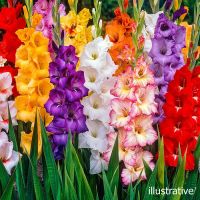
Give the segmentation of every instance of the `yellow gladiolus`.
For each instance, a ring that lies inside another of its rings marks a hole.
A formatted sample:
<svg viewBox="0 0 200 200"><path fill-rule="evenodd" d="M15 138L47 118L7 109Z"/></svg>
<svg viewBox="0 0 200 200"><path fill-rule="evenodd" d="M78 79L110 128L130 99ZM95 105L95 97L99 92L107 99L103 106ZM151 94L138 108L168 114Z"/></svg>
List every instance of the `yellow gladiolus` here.
<svg viewBox="0 0 200 200"><path fill-rule="evenodd" d="M29 45L35 48L41 47L45 48L43 50L44 53L44 51L48 51L48 45L49 41L48 38L44 37L42 33L37 31L35 31L31 36L29 44L31 44Z"/></svg>
<svg viewBox="0 0 200 200"><path fill-rule="evenodd" d="M52 119L46 112L44 108L43 109L44 105L48 99L50 90L53 88L52 84L50 83L48 70L51 59L50 54L48 51L48 46L49 42L48 38L44 37L42 33L34 30L33 28L30 28L17 31L18 38L25 44L19 47L16 53L16 66L19 67L18 75L15 77L16 81L17 88L19 95L15 100L17 111L16 119L26 122L32 122L32 132L27 135L24 131L21 136L21 146L25 152L30 153L31 143L32 139L35 116L37 110L42 113L42 117L46 122L50 123ZM38 124L38 154L41 154L42 145L40 129ZM39 15L32 21L36 25L39 21L40 17Z"/></svg>
<svg viewBox="0 0 200 200"><path fill-rule="evenodd" d="M23 28L25 29L20 29L16 31L16 34L21 41L25 43L29 41L32 34L33 34L34 30L33 28Z"/></svg>
<svg viewBox="0 0 200 200"><path fill-rule="evenodd" d="M87 26L88 23L91 18L92 20L92 17L90 13L89 9L84 8L84 9L81 10L78 15L78 24L82 25L83 26Z"/></svg>
<svg viewBox="0 0 200 200"><path fill-rule="evenodd" d="M35 28L39 25L42 19L42 15L37 13L34 13L32 17L32 21L31 24L32 22L32 27Z"/></svg>
<svg viewBox="0 0 200 200"><path fill-rule="evenodd" d="M30 155L31 146L33 133L34 125L32 125L31 131L32 132L28 134L24 132L22 132L21 137L21 146L24 152L26 152ZM45 126L49 125L53 118L53 117L48 114L44 108L38 108L37 110L44 122ZM38 158L39 158L42 152L42 141L40 121L39 115L37 115L37 120L38 140Z"/></svg>
<svg viewBox="0 0 200 200"><path fill-rule="evenodd" d="M28 153L30 155L32 141L33 131L32 132L28 134L24 132L21 133L21 147L25 153ZM40 128L38 125L38 158L39 158L42 152L42 141Z"/></svg>
<svg viewBox="0 0 200 200"><path fill-rule="evenodd" d="M175 10L178 10L179 8L179 0L174 0L174 6Z"/></svg>
<svg viewBox="0 0 200 200"><path fill-rule="evenodd" d="M38 95L38 105L41 107L43 107L46 102L47 102L49 95L50 91L53 89L53 85L50 82L49 78L45 78L47 79L40 80L38 83L37 88L36 86L36 91Z"/></svg>
<svg viewBox="0 0 200 200"><path fill-rule="evenodd" d="M192 25L190 25L186 22L182 22L181 24L180 22L180 25L185 27L186 31L186 35L185 40L186 47L182 49L182 52L184 56L184 60L186 61L187 59L190 47L191 39L192 29Z"/></svg>
<svg viewBox="0 0 200 200"><path fill-rule="evenodd" d="M77 55L80 56L81 53L85 45L92 40L92 32L91 27L87 27L89 21L92 17L88 9L85 8L78 13L80 14L76 14L75 11L71 10L68 14L68 15L61 17L61 27L66 31L66 35L64 41L64 43L67 47L67 45L71 45L75 46Z"/></svg>

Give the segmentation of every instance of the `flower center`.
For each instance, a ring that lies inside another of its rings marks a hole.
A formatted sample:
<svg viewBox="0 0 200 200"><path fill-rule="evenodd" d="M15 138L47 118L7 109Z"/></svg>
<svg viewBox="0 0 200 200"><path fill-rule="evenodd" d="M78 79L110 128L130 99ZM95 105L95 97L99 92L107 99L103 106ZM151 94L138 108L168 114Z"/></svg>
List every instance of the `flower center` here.
<svg viewBox="0 0 200 200"><path fill-rule="evenodd" d="M98 103L95 102L93 105L94 110L95 109L98 109L99 106Z"/></svg>
<svg viewBox="0 0 200 200"><path fill-rule="evenodd" d="M161 30L164 31L168 30L169 28L170 27L166 24L162 24L161 26Z"/></svg>
<svg viewBox="0 0 200 200"><path fill-rule="evenodd" d="M92 59L95 60L98 58L98 55L95 53L92 54Z"/></svg>

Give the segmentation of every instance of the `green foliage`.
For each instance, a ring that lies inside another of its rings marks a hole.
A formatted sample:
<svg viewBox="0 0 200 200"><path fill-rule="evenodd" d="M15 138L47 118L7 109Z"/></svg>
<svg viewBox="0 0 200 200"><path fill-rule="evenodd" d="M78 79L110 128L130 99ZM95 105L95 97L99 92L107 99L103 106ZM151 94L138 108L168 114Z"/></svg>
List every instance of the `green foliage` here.
<svg viewBox="0 0 200 200"><path fill-rule="evenodd" d="M7 6L7 1L5 0L0 0L0 8L6 6Z"/></svg>
<svg viewBox="0 0 200 200"><path fill-rule="evenodd" d="M175 172L170 174L168 169L164 166L164 154L163 141L159 141L159 157L153 172L144 160L144 168L147 178L146 182L139 180L125 188L120 182L120 167L118 151L118 138L116 139L111 157L110 163L107 171L103 171L101 175L88 175L88 170L80 159L84 155L83 152L76 149L72 142L72 137L70 133L65 153L65 159L61 162L57 162L54 160L47 134L43 123L41 119L40 120L41 127L37 127L38 122L38 118L35 118L35 125L33 133L32 146L30 156L23 156L21 160L11 176L8 175L2 163L0 162L0 200L31 199L39 200L43 199L52 200L91 200L95 199L112 200L124 199L131 200L199 200L200 195L200 179L198 169L190 172L185 175L185 163L186 157L180 159L179 166ZM196 187L196 191L193 196L189 195L182 196L178 195L153 195L148 192L150 187L157 189L161 189L165 187L190 189ZM14 129L10 120L9 138L13 141L15 150L20 150L17 146L17 142ZM41 128L42 139L43 143L42 155L38 159L38 129ZM42 175L38 171L38 167L39 163L43 170ZM197 147L195 155L199 156L199 144ZM27 168L28 170L27 177L24 172ZM168 185L171 181L174 185ZM19 194L21 190L24 194ZM16 183L16 188L14 187L14 183ZM168 179L172 177L172 181Z"/></svg>

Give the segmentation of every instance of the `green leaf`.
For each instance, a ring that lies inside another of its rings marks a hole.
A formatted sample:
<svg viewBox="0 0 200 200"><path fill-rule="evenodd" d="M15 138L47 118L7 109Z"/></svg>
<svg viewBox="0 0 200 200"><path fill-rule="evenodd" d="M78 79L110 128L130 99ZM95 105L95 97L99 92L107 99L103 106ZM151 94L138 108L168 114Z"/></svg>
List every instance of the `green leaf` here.
<svg viewBox="0 0 200 200"><path fill-rule="evenodd" d="M72 145L72 138L70 132L68 136L68 141L65 153L66 154L65 157L64 164L68 174L73 185L74 181L74 164L73 160L71 147Z"/></svg>
<svg viewBox="0 0 200 200"><path fill-rule="evenodd" d="M42 152L42 160L43 174L44 187L45 193L45 197L48 199L53 199L51 190L51 186L49 180L47 169L47 168L44 155Z"/></svg>
<svg viewBox="0 0 200 200"><path fill-rule="evenodd" d="M33 165L34 165L35 168L37 164L38 152L38 123L37 116L38 114L36 110L36 113L34 125L32 140L31 146L30 157L31 160Z"/></svg>
<svg viewBox="0 0 200 200"><path fill-rule="evenodd" d="M0 0L0 8L3 7L7 6L7 1L5 0Z"/></svg>
<svg viewBox="0 0 200 200"><path fill-rule="evenodd" d="M0 179L1 185L3 190L4 190L8 182L9 178L9 176L1 160L0 161L0 175L1 173Z"/></svg>
<svg viewBox="0 0 200 200"><path fill-rule="evenodd" d="M158 176L157 174L159 184L161 188L164 188L164 184L165 180L164 182L165 178L164 179L165 175L165 168L164 153L164 143L163 138L162 138L159 144L159 157L157 162L158 164Z"/></svg>
<svg viewBox="0 0 200 200"><path fill-rule="evenodd" d="M8 183L5 188L1 197L0 200L12 200L13 199L12 196L13 189L14 185L15 177L15 171L14 171L8 182Z"/></svg>
<svg viewBox="0 0 200 200"><path fill-rule="evenodd" d="M158 170L158 166L157 163L148 181L145 192L144 196L144 200L154 200L154 196L153 195L149 193L149 188L157 186L156 185L156 181Z"/></svg>
<svg viewBox="0 0 200 200"><path fill-rule="evenodd" d="M113 200L118 200L117 188L115 187L114 191Z"/></svg>
<svg viewBox="0 0 200 200"><path fill-rule="evenodd" d="M60 197L61 188L58 171L56 165L53 154L51 148L46 131L44 124L40 116L40 122L42 138L43 146L43 151L46 164L47 168L48 176L51 187L51 188L53 195L54 199L58 199L59 195Z"/></svg>
<svg viewBox="0 0 200 200"><path fill-rule="evenodd" d="M37 113L36 111L34 126L33 134L32 139L31 146L30 157L28 156L28 152L27 154L28 158L32 161L30 162L29 163L28 173L27 182L27 190L26 194L27 198L30 198L30 200L35 198L34 194L35 194L34 188L33 171L34 167L36 170L37 166L38 149L38 124L37 117Z"/></svg>
<svg viewBox="0 0 200 200"><path fill-rule="evenodd" d="M196 148L194 153L196 164L197 167L199 161L200 155L200 138L199 136Z"/></svg>
<svg viewBox="0 0 200 200"><path fill-rule="evenodd" d="M115 188L118 188L119 180L119 166L118 166L113 173L113 176L110 182L110 187L112 192L114 192Z"/></svg>
<svg viewBox="0 0 200 200"><path fill-rule="evenodd" d="M42 186L38 177L37 172L37 168L35 168L35 167L31 160L29 156L28 156L30 163L32 175L33 183L35 194L36 199L39 200L43 200L44 197L42 189Z"/></svg>
<svg viewBox="0 0 200 200"><path fill-rule="evenodd" d="M76 152L76 151L72 145L71 146L71 150L72 152L74 165L75 169L75 173L77 178L79 194L79 198L82 199L88 199L92 200L94 199L93 194L90 187L84 172L79 160L78 156Z"/></svg>
<svg viewBox="0 0 200 200"><path fill-rule="evenodd" d="M64 197L63 199L75 200L79 200L78 199L76 192L76 191L70 178L65 168L65 174L64 178L65 176L64 187Z"/></svg>
<svg viewBox="0 0 200 200"><path fill-rule="evenodd" d="M20 200L25 200L25 182L22 168L22 164L21 160L20 160L16 168L16 184L18 191L18 193ZM13 150L17 151L18 153L18 148L15 132L13 127L12 122L9 106L8 104L9 125L9 138L13 143Z"/></svg>
<svg viewBox="0 0 200 200"><path fill-rule="evenodd" d="M137 195L136 190L138 186L141 182L142 181L138 179L138 180L135 185L134 188L132 184L129 185L128 192L128 198L129 200L133 200L136 199L136 193Z"/></svg>
<svg viewBox="0 0 200 200"><path fill-rule="evenodd" d="M117 136L112 152L110 160L108 167L107 176L109 183L110 183L113 177L113 172L116 172L116 169L119 168L119 155L118 151L119 153L118 148L118 136ZM114 175L119 177L119 175L116 174ZM118 184L117 181L116 184ZM116 178L115 179L116 181ZM114 193L114 190L113 191Z"/></svg>
<svg viewBox="0 0 200 200"><path fill-rule="evenodd" d="M189 172L187 177L185 181L185 185L184 189L187 190L192 189L196 190L195 189L197 185L198 175L198 170L193 170L195 171L191 171ZM182 200L191 200L193 199L193 195L191 195L187 193L187 194L182 197Z"/></svg>
<svg viewBox="0 0 200 200"><path fill-rule="evenodd" d="M177 174L175 175L173 183L174 183L172 188L176 189L181 188L184 186L185 172L185 171L186 155L185 153L184 159L181 162L178 168ZM181 194L173 194L172 196L171 194L171 199L169 200L180 200L181 196Z"/></svg>
<svg viewBox="0 0 200 200"><path fill-rule="evenodd" d="M196 186L196 190L194 195L193 200L199 200L200 190L200 176L198 182Z"/></svg>
<svg viewBox="0 0 200 200"><path fill-rule="evenodd" d="M152 171L148 164L147 164L145 160L143 160L143 161L145 172L147 179L147 181L150 177L152 173Z"/></svg>
<svg viewBox="0 0 200 200"><path fill-rule="evenodd" d="M107 200L113 200L113 196L110 185L109 184L108 180L104 171L102 172L103 176L103 180L104 192L104 199Z"/></svg>

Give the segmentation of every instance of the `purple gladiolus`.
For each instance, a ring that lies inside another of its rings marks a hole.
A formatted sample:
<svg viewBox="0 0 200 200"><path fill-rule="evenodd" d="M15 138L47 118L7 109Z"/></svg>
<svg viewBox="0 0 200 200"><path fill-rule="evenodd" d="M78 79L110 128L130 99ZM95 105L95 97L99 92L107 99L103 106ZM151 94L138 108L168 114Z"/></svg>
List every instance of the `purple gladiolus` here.
<svg viewBox="0 0 200 200"><path fill-rule="evenodd" d="M184 6L181 6L180 9L176 10L173 15L173 21L175 21L182 15L186 13L187 13L187 9L184 8Z"/></svg>
<svg viewBox="0 0 200 200"><path fill-rule="evenodd" d="M88 89L84 85L85 81L84 77L84 73L81 71L76 71L76 66L78 62L78 58L75 53L75 48L72 46L61 46L58 50L57 55L54 61L50 63L49 70L51 83L53 83L55 87L50 93L49 98L45 105L45 108L48 113L54 117L51 123L47 127L47 131L52 132L51 139L52 147L55 159L63 159L63 151L67 143L68 133L72 133L72 135L88 131L86 124L86 117L83 113L83 105L81 105L80 100L84 97L88 95Z"/></svg>
<svg viewBox="0 0 200 200"><path fill-rule="evenodd" d="M155 30L154 38L152 40L152 48L149 55L152 59L153 63L150 69L154 72L155 81L160 91L159 95L157 95L156 100L159 104L158 113L155 114L154 119L155 123L162 121L164 118L162 107L165 101L165 94L166 94L169 82L173 80L176 70L180 69L184 64L184 60L180 50L185 46L185 27L178 26L171 21L162 13L159 16Z"/></svg>

